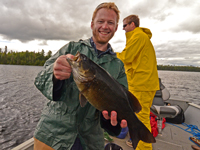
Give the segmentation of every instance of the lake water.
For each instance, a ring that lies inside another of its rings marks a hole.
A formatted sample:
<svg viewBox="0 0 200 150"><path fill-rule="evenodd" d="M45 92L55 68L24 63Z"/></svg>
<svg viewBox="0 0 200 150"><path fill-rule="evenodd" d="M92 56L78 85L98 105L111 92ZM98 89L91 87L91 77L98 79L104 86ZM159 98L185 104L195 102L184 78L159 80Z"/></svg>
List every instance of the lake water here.
<svg viewBox="0 0 200 150"><path fill-rule="evenodd" d="M0 150L9 150L27 140L32 138L34 130L40 117L44 102L46 99L35 87L33 83L37 73L43 68L39 66L24 66L4 65L0 65ZM162 80L162 82L165 86L171 93L171 98L188 100L197 104L200 104L200 72L191 72L159 71L159 76Z"/></svg>

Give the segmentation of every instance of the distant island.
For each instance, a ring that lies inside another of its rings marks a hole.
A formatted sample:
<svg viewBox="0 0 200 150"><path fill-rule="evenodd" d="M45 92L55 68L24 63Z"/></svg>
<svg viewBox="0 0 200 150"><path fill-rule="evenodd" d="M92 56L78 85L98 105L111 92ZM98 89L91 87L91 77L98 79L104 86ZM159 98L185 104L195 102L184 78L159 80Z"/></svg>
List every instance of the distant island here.
<svg viewBox="0 0 200 150"><path fill-rule="evenodd" d="M0 50L0 64L4 64L17 65L26 65L39 66L43 66L46 60L50 58L52 56L52 52L50 49L47 54L46 56L45 54L45 50L44 52L43 48L41 52L29 52L28 50L24 52L15 52L11 50L12 51L7 52L6 48L4 52L2 52L1 48Z"/></svg>
<svg viewBox="0 0 200 150"><path fill-rule="evenodd" d="M200 72L200 67L190 66L182 66L168 65L157 65L158 70L162 70L177 71L187 71L196 72Z"/></svg>
<svg viewBox="0 0 200 150"><path fill-rule="evenodd" d="M46 60L50 58L52 56L52 52L50 49L46 55L45 56L45 51L43 50L40 52L29 52L28 50L24 52L15 52L11 50L12 51L7 52L7 49L4 50L6 51L2 51L0 47L0 64L20 65L26 65L39 66L43 66ZM184 66L166 65L157 65L158 70L162 70L177 71L187 71L200 72L200 67L190 66Z"/></svg>

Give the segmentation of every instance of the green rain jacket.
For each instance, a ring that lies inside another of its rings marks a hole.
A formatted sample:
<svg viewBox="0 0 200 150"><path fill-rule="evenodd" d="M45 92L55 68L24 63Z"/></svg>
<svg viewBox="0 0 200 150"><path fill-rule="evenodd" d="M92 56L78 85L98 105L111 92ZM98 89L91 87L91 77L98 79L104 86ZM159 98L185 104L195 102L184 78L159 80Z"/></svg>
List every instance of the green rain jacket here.
<svg viewBox="0 0 200 150"><path fill-rule="evenodd" d="M104 142L103 133L100 112L91 105L88 102L85 107L80 107L79 100L79 92L77 87L74 81L72 76L68 79L66 79L63 86L62 86L60 99L57 101L53 101L53 65L56 59L61 55L65 55L69 53L75 55L77 51L79 51L87 56L92 60L101 66L106 70L121 84L127 88L128 87L127 80L123 64L115 55L106 54L99 58L90 43L90 39L85 40L81 40L78 42L71 42L62 47L61 49L44 64L44 69L37 76L35 80L35 85L41 92L44 96L48 98L43 110L40 121L39 121L34 134L34 137L44 143L57 150L65 149L70 150L75 141L76 137L80 138L82 146L84 150L104 150Z"/></svg>

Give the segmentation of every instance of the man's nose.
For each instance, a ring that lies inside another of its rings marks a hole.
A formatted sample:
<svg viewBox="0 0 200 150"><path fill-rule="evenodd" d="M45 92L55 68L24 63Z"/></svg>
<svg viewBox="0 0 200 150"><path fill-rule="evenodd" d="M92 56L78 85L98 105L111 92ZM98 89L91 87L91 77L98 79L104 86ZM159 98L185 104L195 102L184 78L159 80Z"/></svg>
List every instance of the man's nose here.
<svg viewBox="0 0 200 150"><path fill-rule="evenodd" d="M108 23L106 22L104 22L102 27L104 28L108 28Z"/></svg>

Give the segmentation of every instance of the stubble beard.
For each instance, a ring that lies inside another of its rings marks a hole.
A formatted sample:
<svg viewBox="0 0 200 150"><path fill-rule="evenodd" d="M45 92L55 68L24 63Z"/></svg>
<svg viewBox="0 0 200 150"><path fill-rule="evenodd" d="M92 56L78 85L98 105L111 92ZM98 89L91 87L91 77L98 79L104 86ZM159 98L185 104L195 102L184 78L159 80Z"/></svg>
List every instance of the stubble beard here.
<svg viewBox="0 0 200 150"><path fill-rule="evenodd" d="M99 34L101 34L97 31L99 33L97 34L95 33L97 32L93 31L93 37L94 37L96 42L100 44L107 44L109 41L114 35L114 32L110 37L102 38L101 39L100 35L97 35Z"/></svg>

